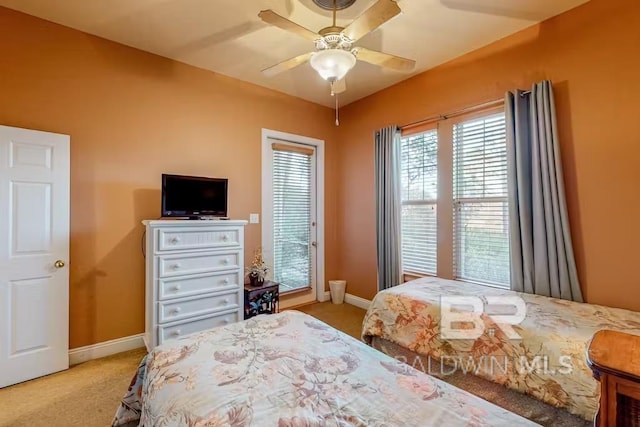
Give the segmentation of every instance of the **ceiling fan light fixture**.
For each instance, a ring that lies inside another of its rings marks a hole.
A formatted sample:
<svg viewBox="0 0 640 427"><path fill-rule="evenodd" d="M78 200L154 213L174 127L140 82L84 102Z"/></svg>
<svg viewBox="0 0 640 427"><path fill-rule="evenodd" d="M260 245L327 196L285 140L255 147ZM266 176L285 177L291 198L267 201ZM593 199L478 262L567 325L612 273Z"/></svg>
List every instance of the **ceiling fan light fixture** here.
<svg viewBox="0 0 640 427"><path fill-rule="evenodd" d="M355 54L348 50L332 48L318 51L314 53L310 60L310 64L314 70L316 70L321 77L326 80L332 82L338 81L344 78L349 71L356 65L356 58Z"/></svg>

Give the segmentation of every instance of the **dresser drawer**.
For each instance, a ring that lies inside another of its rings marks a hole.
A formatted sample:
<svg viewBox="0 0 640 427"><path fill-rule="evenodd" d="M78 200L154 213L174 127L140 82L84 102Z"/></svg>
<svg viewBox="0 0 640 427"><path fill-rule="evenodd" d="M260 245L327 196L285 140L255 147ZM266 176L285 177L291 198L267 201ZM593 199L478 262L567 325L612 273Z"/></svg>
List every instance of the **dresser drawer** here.
<svg viewBox="0 0 640 427"><path fill-rule="evenodd" d="M206 317L202 317L195 320L190 320L177 323L173 323L170 325L158 325L158 343L160 344L169 339L178 338L188 335L192 333L199 332L209 329L234 323L240 320L238 310L232 312L214 315Z"/></svg>
<svg viewBox="0 0 640 427"><path fill-rule="evenodd" d="M224 228L217 226L208 228L204 227L199 227L193 230L186 230L182 228L167 228L158 230L158 251L167 251L191 249L223 248L228 247L239 247L241 236L240 229L231 227Z"/></svg>
<svg viewBox="0 0 640 427"><path fill-rule="evenodd" d="M210 274L184 277L174 277L162 279L158 279L159 300L173 299L206 293L236 289L240 287L242 282L243 276L239 270L233 272L211 273Z"/></svg>
<svg viewBox="0 0 640 427"><path fill-rule="evenodd" d="M158 303L158 323L165 323L217 312L223 311L235 308L239 308L239 293L238 291L225 294L210 296L199 296L176 301L172 300Z"/></svg>
<svg viewBox="0 0 640 427"><path fill-rule="evenodd" d="M160 277L169 277L183 275L218 271L223 270L240 269L240 251L230 251L223 253L214 253L194 254L163 256L158 256L158 272Z"/></svg>

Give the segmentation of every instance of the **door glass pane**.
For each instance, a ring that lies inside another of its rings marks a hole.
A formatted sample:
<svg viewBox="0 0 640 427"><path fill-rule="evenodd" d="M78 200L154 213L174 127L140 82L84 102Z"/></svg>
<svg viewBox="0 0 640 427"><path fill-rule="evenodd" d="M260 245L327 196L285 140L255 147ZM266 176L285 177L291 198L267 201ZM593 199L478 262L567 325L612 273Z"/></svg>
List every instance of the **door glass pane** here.
<svg viewBox="0 0 640 427"><path fill-rule="evenodd" d="M280 284L281 292L310 287L311 283L311 246L312 240L311 231L312 185L312 156L304 153L275 150L273 154L273 244L274 264L273 268L274 280Z"/></svg>

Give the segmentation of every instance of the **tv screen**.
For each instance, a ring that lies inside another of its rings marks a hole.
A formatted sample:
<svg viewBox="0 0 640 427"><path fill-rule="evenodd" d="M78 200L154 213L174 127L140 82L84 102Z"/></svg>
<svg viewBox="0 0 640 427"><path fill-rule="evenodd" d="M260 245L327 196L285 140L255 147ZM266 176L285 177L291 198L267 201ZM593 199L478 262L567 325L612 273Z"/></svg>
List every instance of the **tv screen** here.
<svg viewBox="0 0 640 427"><path fill-rule="evenodd" d="M175 175L162 174L162 217L197 217L204 216L227 217L227 196L228 180L224 178L212 178Z"/></svg>

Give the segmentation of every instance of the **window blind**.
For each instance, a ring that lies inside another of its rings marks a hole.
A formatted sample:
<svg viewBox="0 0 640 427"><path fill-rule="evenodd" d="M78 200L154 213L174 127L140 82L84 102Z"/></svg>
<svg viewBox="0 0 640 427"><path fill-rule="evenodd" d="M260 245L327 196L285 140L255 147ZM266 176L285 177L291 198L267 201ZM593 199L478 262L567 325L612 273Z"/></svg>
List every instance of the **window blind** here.
<svg viewBox="0 0 640 427"><path fill-rule="evenodd" d="M509 238L507 184L507 167L505 121L504 112L466 121L454 126L454 204L455 208L454 221L455 272L458 278L508 288L510 281Z"/></svg>
<svg viewBox="0 0 640 427"><path fill-rule="evenodd" d="M404 273L436 274L437 268L437 223L436 219L437 201L437 130L401 138L401 190L402 194L401 235L402 246L401 250L402 264Z"/></svg>
<svg viewBox="0 0 640 427"><path fill-rule="evenodd" d="M301 289L311 286L311 234L310 230L312 199L312 156L314 152L312 148L292 146L284 144L273 144L273 245L274 263L273 268L274 280L282 285L283 290Z"/></svg>

